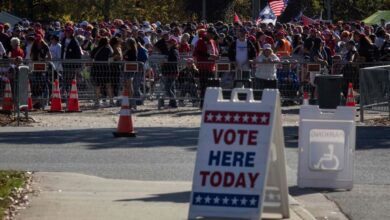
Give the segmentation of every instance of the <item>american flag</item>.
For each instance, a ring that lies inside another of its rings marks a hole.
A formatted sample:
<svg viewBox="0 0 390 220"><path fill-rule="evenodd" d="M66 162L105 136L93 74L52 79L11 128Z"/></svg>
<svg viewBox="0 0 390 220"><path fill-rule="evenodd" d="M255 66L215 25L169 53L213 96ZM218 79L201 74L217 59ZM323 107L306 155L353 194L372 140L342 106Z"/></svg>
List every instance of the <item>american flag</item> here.
<svg viewBox="0 0 390 220"><path fill-rule="evenodd" d="M268 4L259 14L259 15L256 21L256 25L259 25L261 22L266 23L275 23L276 21L276 17L275 15L269 6Z"/></svg>
<svg viewBox="0 0 390 220"><path fill-rule="evenodd" d="M274 13L277 17L281 15L284 10L287 6L288 0L269 0L269 3L270 7Z"/></svg>

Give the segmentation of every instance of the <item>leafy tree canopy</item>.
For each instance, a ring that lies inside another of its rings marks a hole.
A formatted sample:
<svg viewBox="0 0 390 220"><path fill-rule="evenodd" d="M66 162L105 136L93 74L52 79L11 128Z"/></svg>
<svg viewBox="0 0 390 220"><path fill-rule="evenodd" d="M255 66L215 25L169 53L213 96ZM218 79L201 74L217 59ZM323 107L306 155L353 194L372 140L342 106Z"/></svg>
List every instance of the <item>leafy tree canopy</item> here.
<svg viewBox="0 0 390 220"><path fill-rule="evenodd" d="M147 20L167 22L175 20L198 20L201 18L202 0L81 0L16 0L0 0L0 9L16 14L17 16L24 17L37 21L70 20L78 21L85 20L91 21L96 20L120 18L131 20ZM390 9L390 0L331 0L331 11L333 20L359 20L368 16L378 10L383 10ZM242 19L250 20L251 16L251 0L206 0L207 8L207 21L213 21L222 20L231 22L235 11ZM322 12L323 18L326 18L327 11L325 5L326 0L290 0L286 11L278 20L286 22L297 16L302 9L304 14L311 17L319 16ZM263 5L266 0L261 0Z"/></svg>

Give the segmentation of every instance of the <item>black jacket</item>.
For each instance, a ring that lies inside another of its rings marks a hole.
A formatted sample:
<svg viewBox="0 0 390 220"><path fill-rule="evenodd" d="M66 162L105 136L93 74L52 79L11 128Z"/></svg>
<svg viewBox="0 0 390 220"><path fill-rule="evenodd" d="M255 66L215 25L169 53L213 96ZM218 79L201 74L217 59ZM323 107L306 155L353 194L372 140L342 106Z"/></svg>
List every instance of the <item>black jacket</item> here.
<svg viewBox="0 0 390 220"><path fill-rule="evenodd" d="M66 38L64 38L61 43L62 46L61 51L61 58L64 59L81 59L82 54L81 53L81 49L79 45L79 44L75 38L74 39L73 37L67 47L65 44ZM64 55L64 51L65 53L65 58Z"/></svg>
<svg viewBox="0 0 390 220"><path fill-rule="evenodd" d="M256 51L255 47L251 41L247 40L248 60L252 60L256 58ZM230 44L228 55L230 61L232 62L236 61L236 41L235 39L231 45Z"/></svg>
<svg viewBox="0 0 390 220"><path fill-rule="evenodd" d="M0 33L0 41L3 45L3 46L7 53L12 49L11 45L10 44L10 40L11 38L7 35L4 33Z"/></svg>
<svg viewBox="0 0 390 220"><path fill-rule="evenodd" d="M177 63L179 59L179 53L177 49L178 48L171 48L169 49L168 54L168 63L166 63L162 64L162 74L165 76L177 76L179 71L178 70L178 63Z"/></svg>

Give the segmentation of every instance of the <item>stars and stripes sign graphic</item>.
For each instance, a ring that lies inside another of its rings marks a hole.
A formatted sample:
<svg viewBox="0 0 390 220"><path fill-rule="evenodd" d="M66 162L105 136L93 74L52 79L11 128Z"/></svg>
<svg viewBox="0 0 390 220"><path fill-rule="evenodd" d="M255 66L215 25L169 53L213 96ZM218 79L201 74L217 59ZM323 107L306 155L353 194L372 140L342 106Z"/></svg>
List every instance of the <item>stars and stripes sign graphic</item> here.
<svg viewBox="0 0 390 220"><path fill-rule="evenodd" d="M204 123L208 123L229 124L233 124L254 125L269 125L270 119L270 112L246 112L224 111L211 111L211 110L205 112Z"/></svg>
<svg viewBox="0 0 390 220"><path fill-rule="evenodd" d="M281 15L287 6L288 0L269 0L269 5L273 12L277 17Z"/></svg>
<svg viewBox="0 0 390 220"><path fill-rule="evenodd" d="M194 192L193 200L192 203L193 205L204 206L215 206L226 207L247 208L258 208L259 202L259 195L250 195L230 194L212 193L208 193Z"/></svg>

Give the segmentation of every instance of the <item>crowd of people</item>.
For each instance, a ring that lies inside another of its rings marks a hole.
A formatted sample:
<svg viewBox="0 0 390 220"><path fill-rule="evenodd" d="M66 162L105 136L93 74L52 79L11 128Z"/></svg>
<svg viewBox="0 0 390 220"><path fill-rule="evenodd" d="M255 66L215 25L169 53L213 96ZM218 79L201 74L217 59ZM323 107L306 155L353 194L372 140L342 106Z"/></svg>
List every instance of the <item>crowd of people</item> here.
<svg viewBox="0 0 390 220"><path fill-rule="evenodd" d="M244 77L253 77L257 88L276 88L277 84L275 64L268 64L287 58L303 61L319 63L330 70L333 61L354 62L370 62L390 60L390 24L386 24L383 19L379 25L368 25L363 22L345 22L329 23L321 21L308 25L300 23L268 23L242 22L228 23L220 21L214 23L200 22L173 22L165 25L158 21L152 23L148 21L133 22L116 19L111 22L91 22L83 21L79 23L57 21L48 23L30 22L25 19L16 25L0 24L0 58L14 60L19 64L22 60L41 61L52 61L57 74L62 77L64 91L69 91L72 79L80 72L76 65L65 63L69 60L92 59L97 62L91 68L91 78L96 90L96 97L100 98L104 94L109 97L110 105L114 105L113 97L118 93L122 72L119 64L104 64L99 61L135 61L146 63L152 54L165 55L167 59L161 68L166 94L170 98L169 107L178 107L175 98L177 84L190 84L188 91L192 97L204 96L208 79L213 77L216 69L215 61L222 59L231 61L237 70L241 70ZM37 73L32 75L36 83L32 85L33 95L41 96L46 86L43 74ZM134 97L140 97L142 76L134 74L126 77L133 79ZM188 66L183 70L179 70L176 64L184 54ZM198 93L194 87L193 78L198 78ZM146 66L150 78L153 71L150 67ZM253 72L253 62L256 68ZM95 104L99 105L98 99Z"/></svg>

